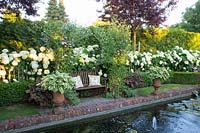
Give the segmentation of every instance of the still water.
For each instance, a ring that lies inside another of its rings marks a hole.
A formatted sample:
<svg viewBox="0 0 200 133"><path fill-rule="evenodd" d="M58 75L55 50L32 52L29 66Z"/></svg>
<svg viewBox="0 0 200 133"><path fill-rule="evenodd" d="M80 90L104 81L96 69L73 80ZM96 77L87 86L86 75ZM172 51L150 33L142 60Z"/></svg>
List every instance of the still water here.
<svg viewBox="0 0 200 133"><path fill-rule="evenodd" d="M98 120L90 122L86 122L81 124L74 124L74 125L69 127L69 126L58 127L45 132L67 133L137 133L191 133L200 133L200 115L199 110L195 111L191 111L191 109L183 104L183 108L180 109L180 107L181 106L176 103L174 103L179 109L175 109L175 107L172 107L173 104L164 105L146 109L144 110L135 111L130 113L111 117L105 118L107 119ZM191 103L191 107L193 108L193 106ZM199 104L200 106L200 103L196 102Z"/></svg>

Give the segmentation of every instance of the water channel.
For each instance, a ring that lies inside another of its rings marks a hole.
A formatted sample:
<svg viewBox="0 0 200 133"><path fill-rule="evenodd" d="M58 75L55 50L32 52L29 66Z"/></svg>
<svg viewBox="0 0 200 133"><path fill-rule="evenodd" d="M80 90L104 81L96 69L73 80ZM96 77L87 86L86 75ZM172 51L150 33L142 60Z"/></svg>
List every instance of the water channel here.
<svg viewBox="0 0 200 133"><path fill-rule="evenodd" d="M69 133L200 133L200 98L194 98L196 99L185 100L178 102L162 105L160 105L146 109L130 112L127 114L120 115L109 117L105 119L92 120L91 122L86 122L81 124L79 123L73 125L69 127L69 126L65 127L65 126L54 128L53 129L44 131L44 132Z"/></svg>

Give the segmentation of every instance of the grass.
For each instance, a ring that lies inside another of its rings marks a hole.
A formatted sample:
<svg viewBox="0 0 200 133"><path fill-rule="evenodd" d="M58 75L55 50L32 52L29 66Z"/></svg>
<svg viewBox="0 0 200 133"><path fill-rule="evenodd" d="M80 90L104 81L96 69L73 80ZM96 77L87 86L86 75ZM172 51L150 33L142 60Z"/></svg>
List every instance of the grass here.
<svg viewBox="0 0 200 133"><path fill-rule="evenodd" d="M180 88L189 87L193 85L189 85L177 84L162 84L160 88L158 89L160 93L161 92L166 92L166 91ZM153 86L151 87L140 88L136 89L136 94L142 96L148 95L152 93L154 90Z"/></svg>
<svg viewBox="0 0 200 133"><path fill-rule="evenodd" d="M20 105L15 105L3 107L0 107L0 120L4 120L14 118L25 116L30 116L36 114L38 114L39 113L37 108L38 107L29 105L23 104L18 104Z"/></svg>

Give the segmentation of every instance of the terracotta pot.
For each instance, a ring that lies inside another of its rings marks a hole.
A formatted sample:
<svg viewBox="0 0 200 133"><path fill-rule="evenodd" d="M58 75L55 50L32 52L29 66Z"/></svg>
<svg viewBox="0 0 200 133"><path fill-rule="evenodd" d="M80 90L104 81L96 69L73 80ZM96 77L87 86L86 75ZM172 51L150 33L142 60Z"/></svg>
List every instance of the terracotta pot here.
<svg viewBox="0 0 200 133"><path fill-rule="evenodd" d="M57 107L58 106L59 106L63 105L65 99L64 94L62 94L57 92L53 92L53 101Z"/></svg>
<svg viewBox="0 0 200 133"><path fill-rule="evenodd" d="M155 95L159 94L158 93L158 89L161 85L161 81L160 78L157 78L153 79L154 92L152 93Z"/></svg>

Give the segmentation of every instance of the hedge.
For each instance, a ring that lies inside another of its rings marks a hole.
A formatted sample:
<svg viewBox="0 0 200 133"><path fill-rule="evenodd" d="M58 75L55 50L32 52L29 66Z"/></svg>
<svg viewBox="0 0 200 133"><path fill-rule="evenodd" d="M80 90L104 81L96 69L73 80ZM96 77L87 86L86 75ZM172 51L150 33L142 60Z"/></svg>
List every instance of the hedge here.
<svg viewBox="0 0 200 133"><path fill-rule="evenodd" d="M29 81L21 81L19 82L5 83L1 82L0 85L0 106L9 105L16 103L20 103L26 101L27 98L26 91L28 88L28 86L33 82Z"/></svg>
<svg viewBox="0 0 200 133"><path fill-rule="evenodd" d="M171 80L171 83L184 84L200 84L200 72L174 72L173 76Z"/></svg>

